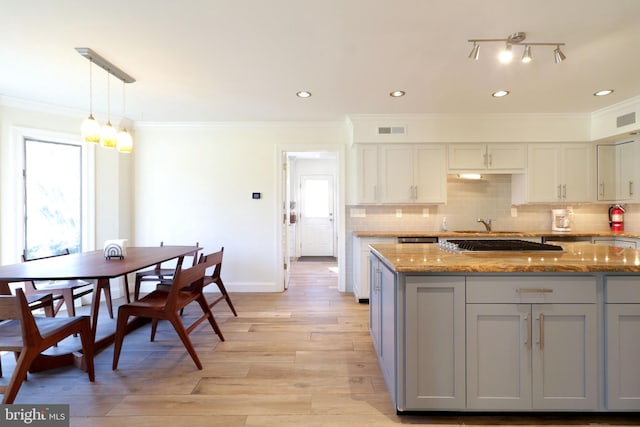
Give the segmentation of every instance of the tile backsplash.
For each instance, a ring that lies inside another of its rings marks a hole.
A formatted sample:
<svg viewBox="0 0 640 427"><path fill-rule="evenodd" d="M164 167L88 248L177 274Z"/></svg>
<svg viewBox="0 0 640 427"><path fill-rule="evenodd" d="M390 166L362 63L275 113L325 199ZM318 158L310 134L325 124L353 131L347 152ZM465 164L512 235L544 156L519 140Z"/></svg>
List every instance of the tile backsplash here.
<svg viewBox="0 0 640 427"><path fill-rule="evenodd" d="M608 231L608 203L524 205L518 206L511 205L511 175L487 175L486 179L481 181L471 181L449 180L447 188L447 205L369 205L347 206L347 233L364 230L377 231L409 231L424 230L425 232L441 230L442 221L444 217L449 230L483 230L484 226L475 220L479 218L490 218L494 230L551 231L551 209L572 208L573 214L571 226L573 231ZM640 204L625 204L625 231L640 231Z"/></svg>

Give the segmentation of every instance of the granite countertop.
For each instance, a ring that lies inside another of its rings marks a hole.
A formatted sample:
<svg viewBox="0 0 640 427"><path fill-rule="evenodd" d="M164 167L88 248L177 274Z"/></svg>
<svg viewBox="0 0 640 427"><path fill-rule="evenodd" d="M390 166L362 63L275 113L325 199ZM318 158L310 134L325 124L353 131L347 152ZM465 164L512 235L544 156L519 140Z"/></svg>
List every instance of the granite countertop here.
<svg viewBox="0 0 640 427"><path fill-rule="evenodd" d="M478 230L477 232L471 230L462 232L450 231L394 231L353 231L353 235L357 237L415 237L424 236L449 238L454 237L501 237L518 238L550 236L555 237L617 237L640 238L640 232L623 232L601 231L574 231L566 232L544 231L505 231L497 230L489 232Z"/></svg>
<svg viewBox="0 0 640 427"><path fill-rule="evenodd" d="M402 273L434 273L441 272L474 273L559 272L566 273L601 272L640 272L640 251L590 243L562 243L563 252L494 252L454 253L445 251L436 244L370 244L372 251L381 257L396 271Z"/></svg>

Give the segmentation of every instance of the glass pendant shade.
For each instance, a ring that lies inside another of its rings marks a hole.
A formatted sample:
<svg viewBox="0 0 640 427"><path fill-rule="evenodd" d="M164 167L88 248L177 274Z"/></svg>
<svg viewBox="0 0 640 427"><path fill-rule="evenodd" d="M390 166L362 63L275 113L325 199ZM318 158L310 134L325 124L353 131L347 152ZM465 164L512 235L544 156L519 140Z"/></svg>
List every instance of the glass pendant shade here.
<svg viewBox="0 0 640 427"><path fill-rule="evenodd" d="M100 125L96 119L91 115L82 123L81 132L83 140L88 143L99 143L101 138L101 129Z"/></svg>
<svg viewBox="0 0 640 427"><path fill-rule="evenodd" d="M110 120L107 124L102 127L101 132L101 137L100 142L102 146L108 148L112 148L116 147L117 143L117 132L115 128L111 125Z"/></svg>
<svg viewBox="0 0 640 427"><path fill-rule="evenodd" d="M117 137L117 150L122 153L131 153L133 145L131 134L125 129L121 130L123 131L118 132Z"/></svg>

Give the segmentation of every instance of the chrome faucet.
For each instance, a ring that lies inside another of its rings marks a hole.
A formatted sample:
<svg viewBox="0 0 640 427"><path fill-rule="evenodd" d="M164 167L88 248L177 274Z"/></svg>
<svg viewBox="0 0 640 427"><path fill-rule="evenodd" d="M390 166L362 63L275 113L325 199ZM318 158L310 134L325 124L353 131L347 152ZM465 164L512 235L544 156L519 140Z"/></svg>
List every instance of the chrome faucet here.
<svg viewBox="0 0 640 427"><path fill-rule="evenodd" d="M486 220L479 218L478 217L477 222L481 222L485 227L487 232L488 232L492 231L491 224L491 219L486 219Z"/></svg>

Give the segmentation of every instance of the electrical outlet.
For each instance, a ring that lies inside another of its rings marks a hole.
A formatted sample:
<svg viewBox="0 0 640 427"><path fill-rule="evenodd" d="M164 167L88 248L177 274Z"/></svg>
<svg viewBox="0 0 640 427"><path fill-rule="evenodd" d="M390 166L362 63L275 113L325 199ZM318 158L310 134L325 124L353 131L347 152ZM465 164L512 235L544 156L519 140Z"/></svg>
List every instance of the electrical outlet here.
<svg viewBox="0 0 640 427"><path fill-rule="evenodd" d="M511 210L511 217L515 217L514 218L518 216L517 208L516 207L512 207Z"/></svg>
<svg viewBox="0 0 640 427"><path fill-rule="evenodd" d="M422 212L422 216L426 218L429 217L430 213L429 208L423 208Z"/></svg>
<svg viewBox="0 0 640 427"><path fill-rule="evenodd" d="M402 218L402 209L396 209L396 218Z"/></svg>

